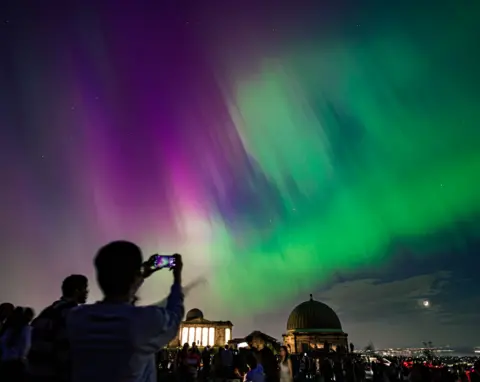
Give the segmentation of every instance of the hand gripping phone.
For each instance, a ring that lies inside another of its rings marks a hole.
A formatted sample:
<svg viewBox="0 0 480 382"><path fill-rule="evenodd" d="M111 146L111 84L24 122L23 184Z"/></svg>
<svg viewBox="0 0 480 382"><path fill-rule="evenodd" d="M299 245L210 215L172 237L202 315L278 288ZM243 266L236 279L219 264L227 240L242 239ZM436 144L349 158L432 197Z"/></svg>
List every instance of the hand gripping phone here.
<svg viewBox="0 0 480 382"><path fill-rule="evenodd" d="M175 257L173 256L154 254L156 255L152 256L151 263L149 260L149 266L151 270L157 270L165 268L171 269L176 266L175 265Z"/></svg>

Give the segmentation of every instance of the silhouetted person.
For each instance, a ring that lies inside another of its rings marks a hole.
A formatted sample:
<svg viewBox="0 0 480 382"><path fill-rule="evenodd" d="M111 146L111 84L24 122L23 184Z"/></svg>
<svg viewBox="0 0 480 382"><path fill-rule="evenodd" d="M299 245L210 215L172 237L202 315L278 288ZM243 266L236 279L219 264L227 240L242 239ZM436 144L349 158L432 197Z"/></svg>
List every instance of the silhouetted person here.
<svg viewBox="0 0 480 382"><path fill-rule="evenodd" d="M345 377L346 382L355 382L355 372L353 360L351 358L348 357L344 359L343 365Z"/></svg>
<svg viewBox="0 0 480 382"><path fill-rule="evenodd" d="M358 361L354 363L354 367L355 373L356 382L361 382L365 381L366 377L366 368L365 370L366 365L362 361L358 360Z"/></svg>
<svg viewBox="0 0 480 382"><path fill-rule="evenodd" d="M293 382L293 367L292 362L289 355L288 350L286 346L281 346L280 349L279 375L280 381L281 382Z"/></svg>
<svg viewBox="0 0 480 382"><path fill-rule="evenodd" d="M244 380L246 382L265 382L266 380L263 366L259 363L257 358L254 354L250 353L247 356L247 364L249 368L249 370L246 374Z"/></svg>
<svg viewBox="0 0 480 382"><path fill-rule="evenodd" d="M202 373L202 377L203 381L207 381L210 375L211 371L211 350L209 346L206 346L201 355L203 367Z"/></svg>
<svg viewBox="0 0 480 382"><path fill-rule="evenodd" d="M225 379L228 379L232 377L233 373L233 353L229 348L227 344L223 349L219 349L220 351L221 362L222 364L223 370L222 374Z"/></svg>
<svg viewBox="0 0 480 382"><path fill-rule="evenodd" d="M334 376L334 372L332 363L330 359L329 358L325 358L322 363L321 366L321 372L325 382L330 382L333 380Z"/></svg>
<svg viewBox="0 0 480 382"><path fill-rule="evenodd" d="M247 338L247 342L251 343L251 347L254 352L258 362L262 365L265 375L265 380L268 382L278 382L279 380L278 365L275 356L270 348L265 345L265 341L262 337L254 335L252 338Z"/></svg>
<svg viewBox="0 0 480 382"><path fill-rule="evenodd" d="M81 306L72 311L67 318L67 328L73 363L73 382L154 382L156 378L155 356L178 332L184 313L183 294L181 284L182 260L180 255L175 255L176 265L172 272L174 280L166 307L157 304L143 307L133 306L132 302L145 278L152 274L153 257L144 264L140 248L131 242L118 241L102 247L98 252L94 260L98 284L104 295L104 300L94 304Z"/></svg>
<svg viewBox="0 0 480 382"><path fill-rule="evenodd" d="M192 342L191 346L191 350L199 355L200 355L200 352L195 342Z"/></svg>
<svg viewBox="0 0 480 382"><path fill-rule="evenodd" d="M337 356L334 360L333 368L333 372L335 377L335 381L338 382L343 382L344 380L344 376L341 359Z"/></svg>
<svg viewBox="0 0 480 382"><path fill-rule="evenodd" d="M68 382L71 378L70 348L66 335L66 317L69 311L77 306L86 302L88 295L88 280L86 276L75 274L65 278L61 287L62 297L51 305L43 310L31 323L32 329L32 343L30 352L28 356L30 378L32 382Z"/></svg>
<svg viewBox="0 0 480 382"><path fill-rule="evenodd" d="M6 329L4 333L0 338L1 370L0 380L3 382L21 382L25 380L26 364L26 358L30 349L31 339L31 327L29 326L30 316L25 314L25 309L21 307L16 307L6 323Z"/></svg>
<svg viewBox="0 0 480 382"><path fill-rule="evenodd" d="M186 380L188 382L194 382L197 380L198 376L198 371L200 364L201 358L197 348L192 347L188 351L186 362L187 369Z"/></svg>
<svg viewBox="0 0 480 382"><path fill-rule="evenodd" d="M25 323L29 325L31 323L35 316L35 312L34 312L33 308L30 307L26 307L24 310L24 317Z"/></svg>
<svg viewBox="0 0 480 382"><path fill-rule="evenodd" d="M4 326L6 322L15 309L14 305L10 303L2 303L0 306L0 336L3 334L4 330Z"/></svg>
<svg viewBox="0 0 480 382"><path fill-rule="evenodd" d="M158 366L159 364L162 370L163 371L168 371L169 357L169 353L167 349L162 349L161 351L157 353L156 358L156 362Z"/></svg>
<svg viewBox="0 0 480 382"><path fill-rule="evenodd" d="M214 377L216 379L223 379L223 366L221 358L221 348L216 352L215 353L212 360L212 365Z"/></svg>
<svg viewBox="0 0 480 382"><path fill-rule="evenodd" d="M470 374L470 382L480 382L480 360L476 360L474 364L474 369Z"/></svg>
<svg viewBox="0 0 480 382"><path fill-rule="evenodd" d="M181 378L184 379L187 377L187 366L186 360L188 356L189 348L189 344L185 342L180 352L178 352L176 362L177 366L177 370Z"/></svg>

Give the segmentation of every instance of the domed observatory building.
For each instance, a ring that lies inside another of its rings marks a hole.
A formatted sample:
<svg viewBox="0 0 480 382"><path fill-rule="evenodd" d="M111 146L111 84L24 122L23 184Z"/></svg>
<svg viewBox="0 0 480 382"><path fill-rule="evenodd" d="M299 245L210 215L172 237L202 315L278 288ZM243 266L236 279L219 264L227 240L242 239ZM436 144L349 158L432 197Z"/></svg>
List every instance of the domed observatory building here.
<svg viewBox="0 0 480 382"><path fill-rule="evenodd" d="M302 303L295 308L291 313L287 322L287 333L283 335L284 344L289 348L291 353L296 354L316 349L323 349L328 346L327 350L348 349L348 335L343 332L340 320L334 310L324 303L314 300L312 295L310 295L310 300Z"/></svg>
<svg viewBox="0 0 480 382"><path fill-rule="evenodd" d="M187 312L186 319L181 323L179 332L175 338L169 343L169 347L177 347L181 346L185 343L191 344L194 343L199 347L212 346L225 346L232 338L233 323L229 321L212 321L205 319L202 311L195 308Z"/></svg>

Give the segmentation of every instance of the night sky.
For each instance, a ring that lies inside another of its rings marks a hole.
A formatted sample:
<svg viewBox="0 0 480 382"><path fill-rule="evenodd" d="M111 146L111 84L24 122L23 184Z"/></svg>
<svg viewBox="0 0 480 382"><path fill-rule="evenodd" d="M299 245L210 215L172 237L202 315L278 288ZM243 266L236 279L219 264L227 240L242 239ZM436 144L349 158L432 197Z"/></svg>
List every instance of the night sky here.
<svg viewBox="0 0 480 382"><path fill-rule="evenodd" d="M180 252L184 255L186 283L202 280L186 297L187 309L200 308L209 320L232 320L235 338L259 329L279 339L291 309L310 295L334 307L354 344L361 348L371 341L377 346L420 346L423 340L439 345L480 346L479 246L480 242L480 110L479 77L480 6L473 1L416 2L346 2L249 0L155 1L16 1L0 4L0 261L0 300L41 309L58 297L61 280L70 273L84 273L92 279L90 301L101 298L94 280L92 259L99 246L116 239L134 240L148 254ZM144 303L162 299L171 281L168 272L161 272L145 285L141 295Z"/></svg>

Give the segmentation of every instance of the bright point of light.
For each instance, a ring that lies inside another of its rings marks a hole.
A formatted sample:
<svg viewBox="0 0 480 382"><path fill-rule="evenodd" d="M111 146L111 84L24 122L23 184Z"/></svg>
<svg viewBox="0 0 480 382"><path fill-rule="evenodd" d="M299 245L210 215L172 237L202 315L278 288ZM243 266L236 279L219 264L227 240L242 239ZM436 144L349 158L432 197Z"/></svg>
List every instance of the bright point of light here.
<svg viewBox="0 0 480 382"><path fill-rule="evenodd" d="M429 307L430 306L430 302L428 300L424 300L423 302L423 306L425 307Z"/></svg>

